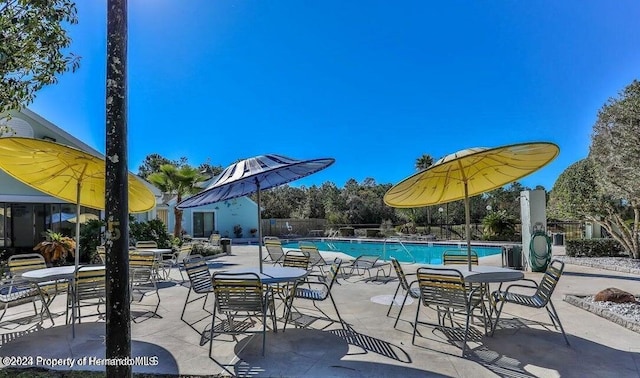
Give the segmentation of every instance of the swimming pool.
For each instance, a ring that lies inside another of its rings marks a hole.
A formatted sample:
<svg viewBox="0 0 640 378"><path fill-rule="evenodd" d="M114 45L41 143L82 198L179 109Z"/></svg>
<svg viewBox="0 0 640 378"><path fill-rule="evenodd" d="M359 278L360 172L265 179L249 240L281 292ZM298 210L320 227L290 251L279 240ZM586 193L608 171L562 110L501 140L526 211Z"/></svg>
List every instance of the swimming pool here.
<svg viewBox="0 0 640 378"><path fill-rule="evenodd" d="M420 243L389 241L351 240L318 239L308 240L308 239L303 242L311 242L317 246L320 251L326 251L341 252L356 257L363 255L377 255L384 260L388 260L391 256L399 260L397 261L404 262L426 264L442 264L442 255L445 250L452 250L461 249L466 251L466 243L454 244ZM503 251L501 246L478 246L472 245L472 249L481 257L489 256L499 254ZM289 241L283 244L283 248L298 248L298 241Z"/></svg>

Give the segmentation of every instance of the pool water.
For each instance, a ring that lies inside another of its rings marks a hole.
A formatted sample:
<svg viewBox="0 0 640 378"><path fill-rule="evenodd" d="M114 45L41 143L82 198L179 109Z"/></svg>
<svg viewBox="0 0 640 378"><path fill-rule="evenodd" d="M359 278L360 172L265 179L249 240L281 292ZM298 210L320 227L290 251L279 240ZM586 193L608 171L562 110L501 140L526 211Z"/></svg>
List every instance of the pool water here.
<svg viewBox="0 0 640 378"><path fill-rule="evenodd" d="M445 250L462 250L466 252L466 243L454 244L417 243L390 241L385 242L379 241L355 240L335 240L319 239L317 240L306 240L303 242L311 242L317 246L320 251L342 252L355 258L362 255L378 255L381 259L387 260L392 256L401 262L427 264L442 264L442 255ZM472 245L471 249L477 253L478 257L482 257L500 254L503 249L499 246L476 246ZM284 248L298 248L298 241L290 241L282 244Z"/></svg>

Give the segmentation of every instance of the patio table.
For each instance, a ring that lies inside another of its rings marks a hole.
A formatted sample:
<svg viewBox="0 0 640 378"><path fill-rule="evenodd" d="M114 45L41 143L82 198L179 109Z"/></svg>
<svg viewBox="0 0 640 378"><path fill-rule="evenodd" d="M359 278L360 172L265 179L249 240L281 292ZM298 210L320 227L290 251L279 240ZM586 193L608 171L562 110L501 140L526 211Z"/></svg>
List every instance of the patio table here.
<svg viewBox="0 0 640 378"><path fill-rule="evenodd" d="M22 273L21 277L26 281L32 282L35 285L44 282L63 280L72 281L75 273L75 265L65 266L37 269L25 272ZM90 270L100 270L105 269L105 265L91 265L89 266L83 266L83 269ZM44 304L44 299L41 292L41 298ZM75 309L73 309L72 315L75 315ZM46 306L46 311L49 312L48 306ZM75 301L73 302L75 306Z"/></svg>
<svg viewBox="0 0 640 378"><path fill-rule="evenodd" d="M262 283L268 285L289 282L294 282L305 277L309 274L309 271L300 268L284 267L263 267L262 272L256 267L251 267L249 268L239 268L228 270L220 273L230 273L234 274L243 273L253 273L258 275Z"/></svg>
<svg viewBox="0 0 640 378"><path fill-rule="evenodd" d="M511 282L520 280L524 278L524 273L521 271L500 267L479 265L473 266L470 271L466 265L449 265L445 266L441 265L423 265L428 268L445 269L454 269L460 272L466 282L471 283L482 284L482 291L490 308L488 321L491 326L492 322L491 318L496 309L496 304L491 300L489 286L490 283L498 283L501 285L505 282Z"/></svg>
<svg viewBox="0 0 640 378"><path fill-rule="evenodd" d="M277 284L297 281L306 277L309 273L309 271L301 268L287 267L263 267L262 273L258 267L250 267L248 268L238 268L224 271L219 273L229 273L233 274L250 273L257 274L260 278L262 284L270 286ZM276 327L273 331L277 332ZM251 278L251 276L247 276L247 278ZM275 303L274 305L274 312L275 310Z"/></svg>

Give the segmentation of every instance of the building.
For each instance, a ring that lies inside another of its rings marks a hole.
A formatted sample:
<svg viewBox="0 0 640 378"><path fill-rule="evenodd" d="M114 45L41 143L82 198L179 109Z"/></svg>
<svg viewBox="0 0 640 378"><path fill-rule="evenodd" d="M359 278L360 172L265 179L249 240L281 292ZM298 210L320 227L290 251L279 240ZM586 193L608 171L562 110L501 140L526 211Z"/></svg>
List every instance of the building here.
<svg viewBox="0 0 640 378"><path fill-rule="evenodd" d="M75 232L75 225L68 221L75 217L76 206L36 190L16 180L0 169L0 249L14 252L29 251L41 240L44 232L49 229L72 237ZM238 225L242 228L242 239L252 238L251 230L257 228L257 205L247 197L183 211L183 230L194 237L208 237L213 231L238 239L234 233L234 227ZM80 149L98 156L103 156L100 152L28 109L8 113L11 117L0 117L0 126L5 125L9 127L10 132L5 132L3 136L19 136L53 141ZM174 222L173 209L175 205L175 199L170 199L165 202L161 192L151 184L147 183L156 196L157 207L149 212L135 215L136 220L143 221L159 218L167 225L167 230L172 234ZM104 219L104 213L98 210L82 207L81 214L92 214Z"/></svg>

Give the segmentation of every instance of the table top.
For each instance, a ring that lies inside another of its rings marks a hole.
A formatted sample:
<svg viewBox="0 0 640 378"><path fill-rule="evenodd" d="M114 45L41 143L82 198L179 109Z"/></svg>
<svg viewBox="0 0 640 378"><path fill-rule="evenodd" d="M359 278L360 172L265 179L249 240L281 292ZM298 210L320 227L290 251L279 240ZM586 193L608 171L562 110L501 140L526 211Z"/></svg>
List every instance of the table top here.
<svg viewBox="0 0 640 378"><path fill-rule="evenodd" d="M428 268L444 269L454 269L460 272L463 276L466 282L477 283L495 283L517 281L524 278L524 273L521 271L500 267L477 265L472 266L471 271L469 270L467 265L424 265Z"/></svg>
<svg viewBox="0 0 640 378"><path fill-rule="evenodd" d="M157 255L168 254L172 253L174 251L172 249L156 248L138 248L134 250L129 251L131 252L134 251L141 254L153 254Z"/></svg>
<svg viewBox="0 0 640 378"><path fill-rule="evenodd" d="M285 267L264 267L261 274L259 267L248 267L246 268L238 268L224 271L220 273L253 273L258 274L263 284L269 284L295 281L306 277L309 273L307 270L299 268Z"/></svg>
<svg viewBox="0 0 640 378"><path fill-rule="evenodd" d="M75 266L71 265L69 266L65 266L46 268L33 270L22 273L21 277L27 281L38 282L53 280L63 279L67 279L69 280L73 278L75 270ZM96 270L105 269L105 265L91 265L89 266L83 266L83 269L90 270Z"/></svg>

